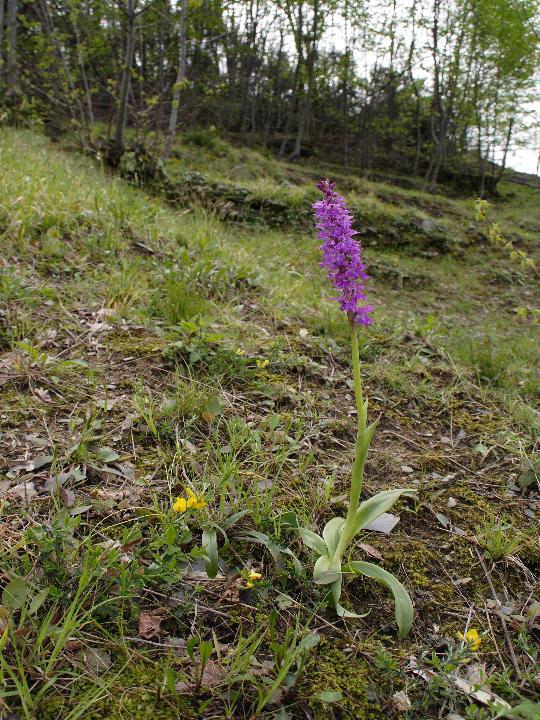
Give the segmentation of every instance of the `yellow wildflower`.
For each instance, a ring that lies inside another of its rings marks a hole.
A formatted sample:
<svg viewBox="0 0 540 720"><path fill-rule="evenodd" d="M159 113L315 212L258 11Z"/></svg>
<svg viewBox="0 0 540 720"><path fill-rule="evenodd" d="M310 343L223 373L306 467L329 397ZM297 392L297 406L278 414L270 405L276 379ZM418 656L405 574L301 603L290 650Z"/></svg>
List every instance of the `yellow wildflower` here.
<svg viewBox="0 0 540 720"><path fill-rule="evenodd" d="M457 632L457 638L461 640L467 644L469 649L474 652L479 648L482 641L481 637L476 629L469 629L464 636L461 632Z"/></svg>
<svg viewBox="0 0 540 720"><path fill-rule="evenodd" d="M187 487L186 492L189 498L182 497L178 497L172 506L173 511L180 513L184 512L188 509L200 510L206 507L206 502L203 497L199 497L191 490Z"/></svg>
<svg viewBox="0 0 540 720"><path fill-rule="evenodd" d="M186 499L182 497L178 497L172 506L173 511L180 513L182 513L186 511L187 507L187 503Z"/></svg>
<svg viewBox="0 0 540 720"><path fill-rule="evenodd" d="M269 364L269 360L266 358L261 360L257 358L256 362L257 366L262 369L267 367Z"/></svg>
<svg viewBox="0 0 540 720"><path fill-rule="evenodd" d="M244 349L240 348L237 349L236 350L236 354L239 356L243 356L247 353L246 352Z"/></svg>
<svg viewBox="0 0 540 720"><path fill-rule="evenodd" d="M187 507L198 510L202 509L206 506L206 502L203 497L199 497L190 489L186 487L186 492L188 496Z"/></svg>
<svg viewBox="0 0 540 720"><path fill-rule="evenodd" d="M254 582L259 580L262 578L262 574L252 570L249 573L248 578L246 582L246 589L250 589L254 587Z"/></svg>

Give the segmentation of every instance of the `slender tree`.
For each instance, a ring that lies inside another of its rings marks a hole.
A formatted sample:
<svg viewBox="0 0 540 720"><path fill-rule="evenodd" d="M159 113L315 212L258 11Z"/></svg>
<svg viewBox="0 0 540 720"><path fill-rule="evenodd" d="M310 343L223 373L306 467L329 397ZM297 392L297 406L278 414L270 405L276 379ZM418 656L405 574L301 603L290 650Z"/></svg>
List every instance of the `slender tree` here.
<svg viewBox="0 0 540 720"><path fill-rule="evenodd" d="M1 93L3 88L4 60L3 48L4 32L4 27L5 5L5 0L0 0L0 91Z"/></svg>
<svg viewBox="0 0 540 720"><path fill-rule="evenodd" d="M176 131L181 94L186 77L187 36L186 30L187 24L187 0L180 0L180 22L177 26L178 42L178 64L176 78L173 90L173 95L169 120L168 130L165 147L163 154L163 160L169 159Z"/></svg>
<svg viewBox="0 0 540 720"><path fill-rule="evenodd" d="M120 86L118 106L113 148L114 159L119 159L124 151L125 137L128 115L128 102L133 63L135 51L135 41L137 10L138 0L126 0L126 3L120 2L117 3L123 14L125 19L125 51L120 82Z"/></svg>
<svg viewBox="0 0 540 720"><path fill-rule="evenodd" d="M18 84L17 44L17 0L7 0L6 34L7 44L6 76L7 86L6 97L12 99L17 94Z"/></svg>

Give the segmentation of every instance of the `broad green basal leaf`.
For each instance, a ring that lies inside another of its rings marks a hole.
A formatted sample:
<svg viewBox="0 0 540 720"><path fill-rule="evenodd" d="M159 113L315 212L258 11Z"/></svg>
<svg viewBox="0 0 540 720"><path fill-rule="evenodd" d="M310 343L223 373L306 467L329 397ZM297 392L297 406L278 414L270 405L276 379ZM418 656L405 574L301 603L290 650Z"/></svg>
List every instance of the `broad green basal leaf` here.
<svg viewBox="0 0 540 720"><path fill-rule="evenodd" d="M345 523L345 519L341 517L334 517L326 524L323 530L323 537L327 547L327 553L330 555L334 554L340 539L342 527Z"/></svg>
<svg viewBox="0 0 540 720"><path fill-rule="evenodd" d="M204 530L202 536L202 542L201 546L207 555L204 559L206 572L209 578L215 578L218 571L218 559L217 536L216 531L212 529L208 530Z"/></svg>
<svg viewBox="0 0 540 720"><path fill-rule="evenodd" d="M326 544L322 537L311 531L305 528L300 527L298 530L304 543L320 555L324 555L328 553Z"/></svg>
<svg viewBox="0 0 540 720"><path fill-rule="evenodd" d="M326 555L321 555L317 560L314 567L313 576L314 583L323 585L330 584L341 578L341 568L340 559L336 560Z"/></svg>
<svg viewBox="0 0 540 720"><path fill-rule="evenodd" d="M413 619L413 607L412 602L405 588L392 574L375 564L363 561L353 561L342 567L343 572L351 572L364 575L381 581L387 585L391 590L394 596L395 602L395 614L396 620L399 630L399 637L402 638L411 630Z"/></svg>
<svg viewBox="0 0 540 720"><path fill-rule="evenodd" d="M331 592L332 600L336 613L339 617L353 619L358 619L366 616L370 613L358 614L348 610L340 604L340 600L342 589L342 578L340 575L339 579L334 582L331 587Z"/></svg>
<svg viewBox="0 0 540 720"><path fill-rule="evenodd" d="M417 492L413 489L409 488L401 489L383 491L361 503L355 515L355 535L367 525L389 509L398 500L400 496L406 493L411 494Z"/></svg>

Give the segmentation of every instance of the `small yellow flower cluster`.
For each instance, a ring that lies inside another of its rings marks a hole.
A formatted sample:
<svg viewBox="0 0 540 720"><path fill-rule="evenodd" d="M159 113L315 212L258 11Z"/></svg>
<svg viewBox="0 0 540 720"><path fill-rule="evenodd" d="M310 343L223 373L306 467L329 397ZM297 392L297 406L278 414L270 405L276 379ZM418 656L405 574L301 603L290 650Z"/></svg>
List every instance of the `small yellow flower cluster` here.
<svg viewBox="0 0 540 720"><path fill-rule="evenodd" d="M256 581L260 580L262 577L261 573L251 570L248 576L247 577L246 584L246 588L249 589L253 588Z"/></svg>
<svg viewBox="0 0 540 720"><path fill-rule="evenodd" d="M180 513L184 512L188 509L200 510L206 507L206 502L203 496L198 496L188 488L186 488L187 499L184 497L178 497L172 506L173 511Z"/></svg>
<svg viewBox="0 0 540 720"><path fill-rule="evenodd" d="M458 640L459 639L466 643L469 649L474 652L479 648L482 641L481 637L476 629L470 629L464 635L460 632L457 633Z"/></svg>
<svg viewBox="0 0 540 720"><path fill-rule="evenodd" d="M269 364L269 360L266 358L264 359L257 359L256 362L258 368L262 369L266 368Z"/></svg>

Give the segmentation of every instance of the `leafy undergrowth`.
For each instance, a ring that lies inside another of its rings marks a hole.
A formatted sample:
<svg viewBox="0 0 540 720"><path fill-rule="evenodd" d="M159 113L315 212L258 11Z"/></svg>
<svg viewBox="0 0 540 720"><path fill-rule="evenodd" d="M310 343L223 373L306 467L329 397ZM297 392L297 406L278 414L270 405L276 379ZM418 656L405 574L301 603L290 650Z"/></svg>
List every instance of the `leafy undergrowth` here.
<svg viewBox="0 0 540 720"><path fill-rule="evenodd" d="M539 375L538 280L484 243L470 203L350 178L345 190L391 214L397 205L407 212L421 198L426 222L437 217L469 238L457 254L405 254L365 241L376 323L362 337L361 356L372 416L382 415L367 465L365 494L404 485L418 488L417 501L403 500L384 531L365 532L351 556L368 558L396 574L412 594L415 606L414 632L398 642L390 596L372 580L346 582L342 602L367 616L355 621L338 621L326 604L323 590L310 582L311 560L295 529L298 524L319 531L345 504L351 465L355 423L346 325L329 298L312 232L227 223L194 206L174 209L28 132L2 131L0 205L0 456L0 715L28 718L445 718L538 717L538 497ZM491 212L537 256L534 216L519 217L519 202L533 202L534 188L523 188ZM205 502L180 514L171 507L189 489ZM268 183L281 183L291 167L268 160ZM220 562L214 579L205 571L216 562L214 537ZM306 187L313 168L299 168ZM226 158L216 175L225 178Z"/></svg>

